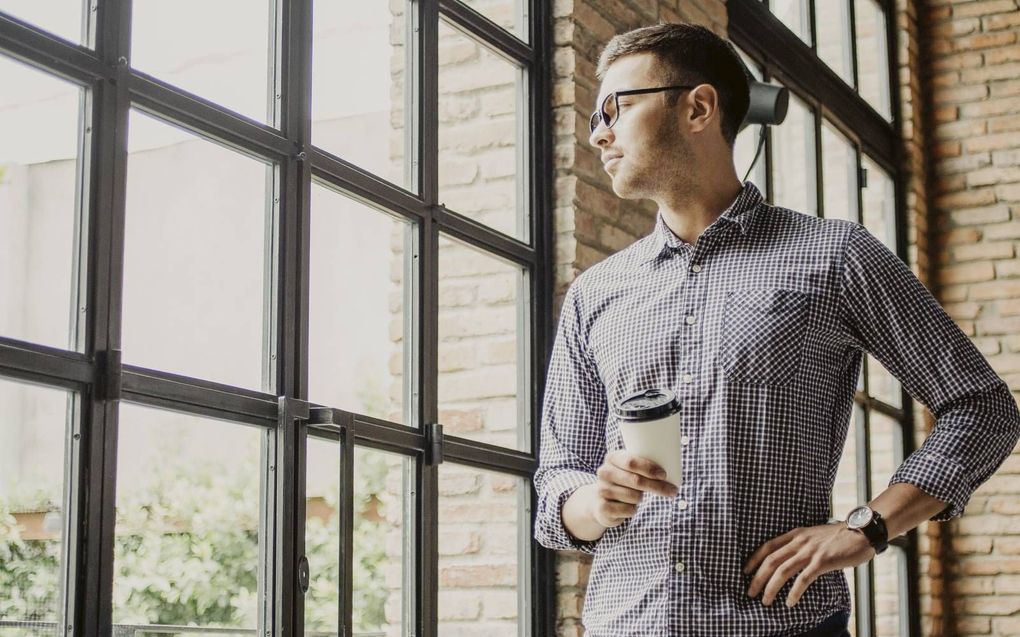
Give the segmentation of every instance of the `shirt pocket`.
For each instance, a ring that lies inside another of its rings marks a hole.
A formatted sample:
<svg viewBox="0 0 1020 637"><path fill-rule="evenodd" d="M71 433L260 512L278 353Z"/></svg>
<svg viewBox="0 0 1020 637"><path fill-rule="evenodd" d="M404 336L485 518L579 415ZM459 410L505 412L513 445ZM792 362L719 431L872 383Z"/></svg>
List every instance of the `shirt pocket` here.
<svg viewBox="0 0 1020 637"><path fill-rule="evenodd" d="M728 381L745 384L780 386L791 383L800 367L807 332L811 297L809 293L775 288L737 290L728 296L725 303L720 362Z"/></svg>

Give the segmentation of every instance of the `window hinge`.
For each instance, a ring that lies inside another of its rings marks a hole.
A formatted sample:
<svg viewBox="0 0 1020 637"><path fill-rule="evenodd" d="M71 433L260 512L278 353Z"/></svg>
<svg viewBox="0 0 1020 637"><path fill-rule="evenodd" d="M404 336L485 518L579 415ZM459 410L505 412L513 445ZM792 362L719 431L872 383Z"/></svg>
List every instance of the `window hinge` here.
<svg viewBox="0 0 1020 637"><path fill-rule="evenodd" d="M122 393L122 380L123 374L121 350L107 350L98 352L96 358L96 387L95 394L98 400L107 401L115 401L120 400Z"/></svg>
<svg viewBox="0 0 1020 637"><path fill-rule="evenodd" d="M437 465L443 463L444 447L444 441L443 426L437 423L433 423L428 425L425 430L426 438L426 463L432 465Z"/></svg>

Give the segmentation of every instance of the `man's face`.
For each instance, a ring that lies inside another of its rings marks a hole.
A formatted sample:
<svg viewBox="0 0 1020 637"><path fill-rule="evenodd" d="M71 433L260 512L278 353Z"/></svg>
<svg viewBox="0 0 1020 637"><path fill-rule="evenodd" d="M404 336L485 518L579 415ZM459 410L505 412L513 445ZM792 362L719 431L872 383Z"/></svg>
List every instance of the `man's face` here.
<svg viewBox="0 0 1020 637"><path fill-rule="evenodd" d="M608 130L602 122L590 136L589 142L599 150L605 171L611 176L614 190L618 196L629 199L645 198L657 199L657 194L682 184L691 167L691 155L688 142L683 136L680 125L684 104L683 95L674 106L669 92L619 96L619 115L612 128ZM610 65L603 80L595 108L599 108L607 95L614 91L670 85L656 71L658 61L652 53L638 53L621 57Z"/></svg>

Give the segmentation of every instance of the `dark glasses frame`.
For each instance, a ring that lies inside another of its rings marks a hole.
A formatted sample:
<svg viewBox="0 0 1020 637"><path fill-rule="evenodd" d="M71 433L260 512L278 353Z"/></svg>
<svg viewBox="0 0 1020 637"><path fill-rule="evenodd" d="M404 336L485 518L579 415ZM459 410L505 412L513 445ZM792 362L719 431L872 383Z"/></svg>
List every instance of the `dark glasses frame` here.
<svg viewBox="0 0 1020 637"><path fill-rule="evenodd" d="M669 90L687 90L695 88L697 85L677 85L673 86L633 89L617 91L611 93L606 96L598 109L593 112L589 119L590 132L594 133L600 122L604 124L607 129L611 128L619 118L620 108L618 101L620 96L645 94L661 92ZM611 98L614 103L616 116L612 119L605 109Z"/></svg>

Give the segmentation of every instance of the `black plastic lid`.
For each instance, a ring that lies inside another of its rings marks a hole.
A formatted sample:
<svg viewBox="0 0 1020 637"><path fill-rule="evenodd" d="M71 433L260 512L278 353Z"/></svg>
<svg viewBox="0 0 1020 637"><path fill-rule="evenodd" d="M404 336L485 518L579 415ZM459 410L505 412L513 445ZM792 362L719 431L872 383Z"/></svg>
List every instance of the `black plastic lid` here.
<svg viewBox="0 0 1020 637"><path fill-rule="evenodd" d="M626 398L618 405L614 407L614 412L617 417L629 421L641 421L658 419L674 414L680 410L680 404L674 392L666 389L649 389L632 395Z"/></svg>

